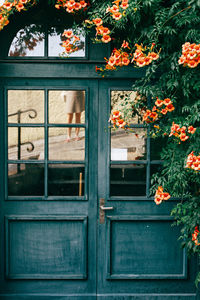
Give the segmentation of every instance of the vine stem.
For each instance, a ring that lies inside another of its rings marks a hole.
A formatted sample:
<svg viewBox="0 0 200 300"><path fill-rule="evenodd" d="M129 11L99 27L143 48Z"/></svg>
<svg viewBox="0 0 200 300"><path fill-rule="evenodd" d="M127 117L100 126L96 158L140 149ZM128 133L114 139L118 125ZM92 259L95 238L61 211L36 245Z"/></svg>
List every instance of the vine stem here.
<svg viewBox="0 0 200 300"><path fill-rule="evenodd" d="M191 8L191 6L189 6L179 11L175 14L168 18L162 25L160 29L160 30L157 35L156 40L158 40L158 37L162 28L166 25L165 24L176 16L183 12L183 11L187 10Z"/></svg>

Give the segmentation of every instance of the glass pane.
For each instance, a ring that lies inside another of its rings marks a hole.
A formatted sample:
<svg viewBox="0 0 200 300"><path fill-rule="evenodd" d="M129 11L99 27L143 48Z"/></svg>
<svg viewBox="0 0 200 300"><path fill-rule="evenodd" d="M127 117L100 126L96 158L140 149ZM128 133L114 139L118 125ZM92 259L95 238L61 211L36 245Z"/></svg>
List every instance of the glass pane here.
<svg viewBox="0 0 200 300"><path fill-rule="evenodd" d="M64 31L63 27L52 27L49 29L48 40L48 46L49 44L48 51L48 56L53 57L57 57L62 56L63 51L64 53L64 48L62 45L63 41L66 41L68 38L62 35ZM85 35L84 37L83 32L80 31L76 36L81 39L80 40L76 42L77 50L78 51L73 52L68 55L70 57L85 57ZM73 44L74 40L73 36L70 41L70 44ZM68 31L70 30L71 32L71 29L65 29Z"/></svg>
<svg viewBox="0 0 200 300"><path fill-rule="evenodd" d="M112 165L110 171L110 196L145 196L146 194L146 166L142 164L136 165L137 164L133 164L129 165Z"/></svg>
<svg viewBox="0 0 200 300"><path fill-rule="evenodd" d="M81 128L70 127L66 128L62 128L58 127L60 128L50 128L49 131L49 159L52 160L84 160L85 158L85 129Z"/></svg>
<svg viewBox="0 0 200 300"><path fill-rule="evenodd" d="M44 91L40 90L9 90L8 93L8 123L43 123L44 121Z"/></svg>
<svg viewBox="0 0 200 300"><path fill-rule="evenodd" d="M161 160L160 154L163 148L165 148L165 147L167 143L167 138L163 138L162 137L158 138L154 138L156 139L151 138L151 148L150 146L151 152L151 160Z"/></svg>
<svg viewBox="0 0 200 300"><path fill-rule="evenodd" d="M8 159L11 160L15 160L20 159L24 160L37 159L39 160L44 159L44 128L24 127L12 127L8 128Z"/></svg>
<svg viewBox="0 0 200 300"><path fill-rule="evenodd" d="M19 30L16 35L11 44L9 51L8 56L17 57L27 57L34 56L32 57L44 56L44 39L45 37L43 28L39 25L31 24L32 25L25 26L25 28Z"/></svg>
<svg viewBox="0 0 200 300"><path fill-rule="evenodd" d="M71 123L84 123L85 121L85 91L81 90L65 90L61 91L49 91L49 123L64 123L62 124Z"/></svg>
<svg viewBox="0 0 200 300"><path fill-rule="evenodd" d="M55 164L51 164L50 166L49 164L48 174L49 178L48 179L48 190L49 196L83 196L85 192L85 174L84 165L75 165Z"/></svg>
<svg viewBox="0 0 200 300"><path fill-rule="evenodd" d="M42 164L8 164L8 196L40 196L44 195L44 165Z"/></svg>
<svg viewBox="0 0 200 300"><path fill-rule="evenodd" d="M123 130L111 131L111 160L145 160L146 158L146 130L142 128L134 128L132 133L128 132L126 132Z"/></svg>
<svg viewBox="0 0 200 300"><path fill-rule="evenodd" d="M132 124L137 124L141 123L142 119L141 117L137 115L136 111L134 110L134 106L136 103L140 98L140 97L136 92L132 91L126 91L114 90L116 91L111 91L111 113L116 110L121 112L121 116L127 123ZM146 101L145 98L144 101Z"/></svg>

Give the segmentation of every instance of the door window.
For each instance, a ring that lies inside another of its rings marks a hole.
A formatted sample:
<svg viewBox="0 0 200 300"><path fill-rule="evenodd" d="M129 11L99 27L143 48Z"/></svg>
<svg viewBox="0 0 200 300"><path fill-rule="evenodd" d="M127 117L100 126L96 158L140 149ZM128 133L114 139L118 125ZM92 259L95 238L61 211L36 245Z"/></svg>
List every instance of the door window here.
<svg viewBox="0 0 200 300"><path fill-rule="evenodd" d="M66 28L63 26L53 26L49 27L45 25L31 24L26 26L18 31L13 39L9 49L8 56L17 58L18 57L54 58L62 57L64 51L63 42L67 40L67 37L63 36L63 32L66 30L73 30L70 28ZM80 29L76 29L76 35L80 39L76 43L77 48L75 52L67 53L69 58L86 58L86 39L83 31L80 27Z"/></svg>
<svg viewBox="0 0 200 300"><path fill-rule="evenodd" d="M121 128L116 129L114 124L110 124L110 182L110 195L112 198L116 196L146 197L150 197L150 180L152 175L159 170L159 168L162 163L160 159L160 152L163 146L163 142L155 141L149 137L149 126L143 123L140 116L134 113L134 106L137 100L137 95L134 91L122 90L112 90L110 93L110 111L112 115L114 112L119 111L121 115L121 119L124 119L128 124L128 130Z"/></svg>
<svg viewBox="0 0 200 300"><path fill-rule="evenodd" d="M87 171L85 165L87 158L87 149L86 145L87 135L85 117L85 109L86 91L82 90L13 90L7 91L7 121L7 128L8 156L7 171L8 177L6 190L9 197L22 196L36 196L45 199L52 197L76 197L84 199L86 192L85 172Z"/></svg>

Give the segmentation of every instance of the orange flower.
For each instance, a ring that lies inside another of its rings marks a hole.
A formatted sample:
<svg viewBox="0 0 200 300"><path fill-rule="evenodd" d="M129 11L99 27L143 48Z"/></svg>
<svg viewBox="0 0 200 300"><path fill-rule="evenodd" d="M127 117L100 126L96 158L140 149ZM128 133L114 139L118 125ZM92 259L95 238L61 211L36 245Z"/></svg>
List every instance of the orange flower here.
<svg viewBox="0 0 200 300"><path fill-rule="evenodd" d="M129 5L130 4L124 2L120 5L122 9L127 9Z"/></svg>
<svg viewBox="0 0 200 300"><path fill-rule="evenodd" d="M94 20L93 18L93 23L97 26L99 26L103 24L103 22L101 18L95 18Z"/></svg>
<svg viewBox="0 0 200 300"><path fill-rule="evenodd" d="M116 125L121 128L124 128L126 124L126 123L123 119L119 119L118 121L117 119Z"/></svg>
<svg viewBox="0 0 200 300"><path fill-rule="evenodd" d="M163 105L164 101L157 98L156 103L155 101L155 105L158 107L161 107Z"/></svg>
<svg viewBox="0 0 200 300"><path fill-rule="evenodd" d="M159 54L155 53L156 52L151 52L151 54L150 52L148 56L153 60L157 60L159 58Z"/></svg>
<svg viewBox="0 0 200 300"><path fill-rule="evenodd" d="M129 48L130 50L129 43L128 42L124 40L121 46L121 48Z"/></svg>
<svg viewBox="0 0 200 300"><path fill-rule="evenodd" d="M83 8L87 6L87 3L83 0L81 0L80 3L82 7Z"/></svg>
<svg viewBox="0 0 200 300"><path fill-rule="evenodd" d="M23 4L19 2L15 7L16 7L16 8L19 12L24 9L24 5Z"/></svg>
<svg viewBox="0 0 200 300"><path fill-rule="evenodd" d="M116 61L116 58L112 56L111 58L110 56L108 63L110 66L114 66Z"/></svg>
<svg viewBox="0 0 200 300"><path fill-rule="evenodd" d="M103 35L102 39L101 40L105 43L107 43L111 41L111 37L108 35Z"/></svg>
<svg viewBox="0 0 200 300"><path fill-rule="evenodd" d="M161 110L161 113L164 115L166 115L168 111L166 108L165 108Z"/></svg>
<svg viewBox="0 0 200 300"><path fill-rule="evenodd" d="M154 198L154 202L158 205L162 203L162 201L166 201L167 200L171 197L169 193L163 192L163 188L162 186L158 186L158 190L157 188Z"/></svg>
<svg viewBox="0 0 200 300"><path fill-rule="evenodd" d="M13 6L14 3L13 2L11 3L6 1L5 3L4 1L3 8L4 8L8 10L10 10Z"/></svg>
<svg viewBox="0 0 200 300"><path fill-rule="evenodd" d="M198 237L199 233L198 226L196 226L193 234L192 235L192 241L194 241L195 245L198 246L200 245L200 241L199 243Z"/></svg>
<svg viewBox="0 0 200 300"><path fill-rule="evenodd" d="M185 141L190 137L185 134L186 133L181 133L179 137L181 141Z"/></svg>
<svg viewBox="0 0 200 300"><path fill-rule="evenodd" d="M176 108L172 105L174 104L170 104L166 106L166 110L170 112L174 110Z"/></svg>
<svg viewBox="0 0 200 300"><path fill-rule="evenodd" d="M163 102L166 106L172 103L170 98L167 98L163 100Z"/></svg>
<svg viewBox="0 0 200 300"><path fill-rule="evenodd" d="M69 38L73 37L73 33L72 30L65 30L62 35L62 36L66 36L65 37Z"/></svg>
<svg viewBox="0 0 200 300"><path fill-rule="evenodd" d="M192 134L194 134L196 130L197 129L192 126L189 126L188 128L188 132Z"/></svg>
<svg viewBox="0 0 200 300"><path fill-rule="evenodd" d="M117 110L118 111L113 111L112 114L113 114L113 118L116 119L120 117L121 116L121 112Z"/></svg>
<svg viewBox="0 0 200 300"><path fill-rule="evenodd" d="M76 10L80 10L82 7L82 5L78 2L76 2L74 6L75 11Z"/></svg>
<svg viewBox="0 0 200 300"><path fill-rule="evenodd" d="M117 13L113 13L112 17L114 18L112 19L119 20L122 18L122 14L119 12L115 12Z"/></svg>
<svg viewBox="0 0 200 300"><path fill-rule="evenodd" d="M127 66L130 62L130 61L127 57L123 57L122 60L122 64Z"/></svg>
<svg viewBox="0 0 200 300"><path fill-rule="evenodd" d="M74 8L72 7L67 7L66 11L69 13L70 13L74 12Z"/></svg>
<svg viewBox="0 0 200 300"><path fill-rule="evenodd" d="M110 30L106 27L103 27L101 31L102 33L100 34L105 35L109 35L110 34Z"/></svg>
<svg viewBox="0 0 200 300"><path fill-rule="evenodd" d="M113 5L110 9L110 12L113 13L119 12L119 7L117 5Z"/></svg>

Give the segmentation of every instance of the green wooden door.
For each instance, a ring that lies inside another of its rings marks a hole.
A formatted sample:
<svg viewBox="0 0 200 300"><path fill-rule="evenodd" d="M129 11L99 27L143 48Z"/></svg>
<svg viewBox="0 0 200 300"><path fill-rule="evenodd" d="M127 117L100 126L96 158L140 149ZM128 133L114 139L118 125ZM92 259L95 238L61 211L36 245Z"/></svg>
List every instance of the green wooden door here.
<svg viewBox="0 0 200 300"><path fill-rule="evenodd" d="M173 221L170 215L170 210L175 203L173 199L158 207L149 195L151 175L159 170L159 166L162 162L158 160L157 152L161 146L148 138L148 131L139 121L136 116L131 123L131 131L128 135L123 130L114 131L108 128L108 121L111 109L124 111L119 102L129 97L134 101L135 95L131 90L131 80L120 79L118 80L105 80L100 82L99 107L99 155L98 198L108 210L99 209L98 241L97 290L98 298L107 300L114 299L148 299L197 299L194 284L194 277L195 263L191 261L188 266L185 251L181 249L177 239L179 235L178 227L170 227Z"/></svg>
<svg viewBox="0 0 200 300"><path fill-rule="evenodd" d="M195 262L188 264L185 254L177 241L178 229L171 226L172 220L169 215L175 200L169 201L158 207L149 196L151 174L158 170L161 162L157 160L155 149L157 145L150 142L144 127L134 118L131 134L127 134L123 131L111 132L108 121L112 105L113 109L120 106L119 100L130 94L132 79L101 80L95 79L66 79L9 79L2 81L1 100L1 134L2 142L0 148L1 159L0 163L1 173L0 224L1 232L0 253L0 299L24 300L63 299L142 299L168 299L195 299L194 274ZM71 124L68 118L68 110L65 97L73 92L81 92L85 102L80 119L75 120L75 113ZM71 141L66 141L67 135L71 133ZM105 211L105 207L114 208Z"/></svg>
<svg viewBox="0 0 200 300"><path fill-rule="evenodd" d="M4 97L1 96L1 119L1 141L1 162L1 228L0 299L92 299L96 298L96 240L97 204L97 140L95 133L97 133L97 82L92 80L34 80L6 80L4 87ZM68 118L73 110L73 103L69 102L73 96L76 106L72 122ZM71 139L67 142L67 135L71 134Z"/></svg>

